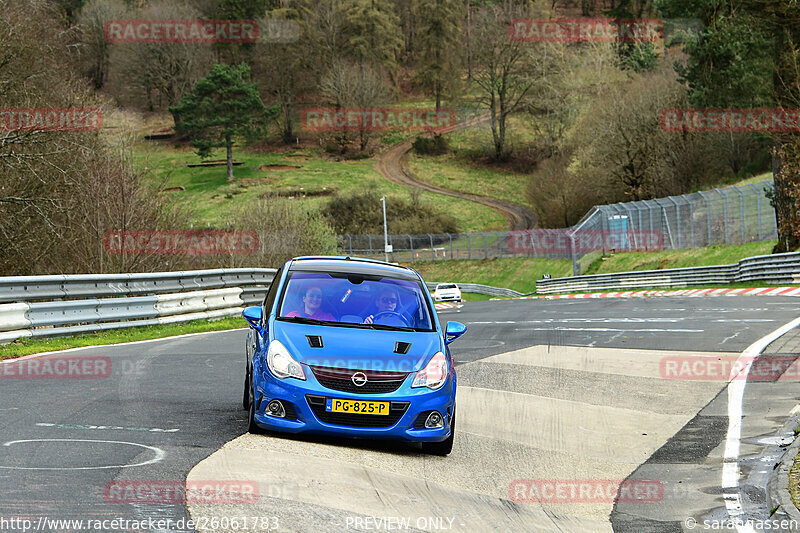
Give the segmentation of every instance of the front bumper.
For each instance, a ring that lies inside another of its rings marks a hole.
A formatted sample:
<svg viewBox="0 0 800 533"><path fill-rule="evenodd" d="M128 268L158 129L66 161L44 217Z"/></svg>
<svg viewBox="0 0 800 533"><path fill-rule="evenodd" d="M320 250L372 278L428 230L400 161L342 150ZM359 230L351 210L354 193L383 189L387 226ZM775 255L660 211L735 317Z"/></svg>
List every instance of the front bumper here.
<svg viewBox="0 0 800 533"><path fill-rule="evenodd" d="M434 298L435 301L461 301L461 298L462 299L460 294L447 294L443 295L435 295Z"/></svg>
<svg viewBox="0 0 800 533"><path fill-rule="evenodd" d="M294 433L323 434L354 438L403 440L415 442L438 442L447 439L451 433L451 420L455 399L455 379L452 373L447 382L441 389L434 391L424 388L410 388L414 374L409 375L397 391L386 394L357 394L338 391L321 386L313 374L306 369L307 380L286 379L281 381L268 372L259 374L254 384L256 404L255 423L264 429ZM321 415L319 403L321 398L334 398L367 401L391 401L391 413L382 417L370 417L368 422L363 420L369 415L348 415L337 419L335 423L330 421L336 417ZM295 419L273 417L265 414L267 403L274 398L291 406L286 415L294 415ZM431 429L420 428L419 418L435 410L444 416L444 427ZM369 427L348 425L347 417L360 417L356 423L363 424L389 424L382 427ZM329 418L327 422L321 418Z"/></svg>

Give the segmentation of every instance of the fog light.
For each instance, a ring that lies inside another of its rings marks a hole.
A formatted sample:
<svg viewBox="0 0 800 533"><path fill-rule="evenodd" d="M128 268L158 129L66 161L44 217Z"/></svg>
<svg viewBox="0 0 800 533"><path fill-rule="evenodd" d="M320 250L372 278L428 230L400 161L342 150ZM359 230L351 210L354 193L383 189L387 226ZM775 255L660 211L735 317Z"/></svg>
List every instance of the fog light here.
<svg viewBox="0 0 800 533"><path fill-rule="evenodd" d="M279 400L271 400L267 406L266 413L269 416L284 418L286 415L285 410L282 404Z"/></svg>
<svg viewBox="0 0 800 533"><path fill-rule="evenodd" d="M425 425L426 428L439 428L443 427L443 418L439 412L434 411L429 414L426 420Z"/></svg>

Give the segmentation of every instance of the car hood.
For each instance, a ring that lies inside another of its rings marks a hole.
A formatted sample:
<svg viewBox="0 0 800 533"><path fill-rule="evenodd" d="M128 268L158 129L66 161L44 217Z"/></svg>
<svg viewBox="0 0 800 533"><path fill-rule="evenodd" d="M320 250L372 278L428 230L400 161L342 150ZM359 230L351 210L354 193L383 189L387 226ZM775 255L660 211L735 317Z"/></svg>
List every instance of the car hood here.
<svg viewBox="0 0 800 533"><path fill-rule="evenodd" d="M359 370L365 370L395 372L414 372L422 369L432 355L443 349L439 332L413 332L376 330L357 328L312 325L275 321L274 338L282 343L298 362L308 365ZM311 348L307 336L321 336L323 346L319 348ZM411 344L406 354L394 353L397 342Z"/></svg>

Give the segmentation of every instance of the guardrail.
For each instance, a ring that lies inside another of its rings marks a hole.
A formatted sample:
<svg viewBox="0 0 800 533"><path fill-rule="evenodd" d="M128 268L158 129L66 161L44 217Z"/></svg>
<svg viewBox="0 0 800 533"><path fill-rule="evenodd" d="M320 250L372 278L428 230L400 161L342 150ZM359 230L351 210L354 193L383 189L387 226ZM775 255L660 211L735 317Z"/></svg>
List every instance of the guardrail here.
<svg viewBox="0 0 800 533"><path fill-rule="evenodd" d="M501 288L471 283L456 283L462 292L474 293L488 295L494 297L514 297L525 296L532 293L525 294L508 288ZM434 290L439 283L431 282L426 282L427 288L432 291Z"/></svg>
<svg viewBox="0 0 800 533"><path fill-rule="evenodd" d="M207 270L137 274L69 275L20 277L0 277L0 303L0 321L0 343L24 337L49 337L120 328L152 325L226 316L238 314L246 306L260 303L274 277L276 269L216 269Z"/></svg>
<svg viewBox="0 0 800 533"><path fill-rule="evenodd" d="M602 290L624 290L636 288L663 287L670 288L697 285L726 284L739 282L766 281L773 283L787 283L800 282L800 251L791 253L757 256L743 259L734 264L724 265L630 272L557 278L537 281L537 293L548 294L563 292Z"/></svg>

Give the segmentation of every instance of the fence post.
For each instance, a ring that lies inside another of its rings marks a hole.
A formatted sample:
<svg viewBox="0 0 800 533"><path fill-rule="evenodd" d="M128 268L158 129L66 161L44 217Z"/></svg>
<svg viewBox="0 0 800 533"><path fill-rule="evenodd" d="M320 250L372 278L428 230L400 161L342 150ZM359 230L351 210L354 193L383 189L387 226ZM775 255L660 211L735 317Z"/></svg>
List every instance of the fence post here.
<svg viewBox="0 0 800 533"><path fill-rule="evenodd" d="M718 188L713 189L722 196L724 200L723 206L724 218L724 224L723 222L725 237L725 245L729 244L728 227L728 208L727 195L723 191Z"/></svg>
<svg viewBox="0 0 800 533"><path fill-rule="evenodd" d="M707 245L713 245L712 238L712 233L711 210L711 203L710 199L706 194L706 193L702 191L697 192L705 199L707 206L707 214L708 236L708 240Z"/></svg>
<svg viewBox="0 0 800 533"><path fill-rule="evenodd" d="M354 255L353 254L352 239L352 235L350 234L348 234L349 242L350 256Z"/></svg>
<svg viewBox="0 0 800 533"><path fill-rule="evenodd" d="M676 216L677 236L678 248L680 249L682 246L681 229L680 210L680 206L676 199L672 196L667 197L675 204L676 210Z"/></svg>
<svg viewBox="0 0 800 533"><path fill-rule="evenodd" d="M370 258L373 254L372 239L371 235L368 234L367 237L368 237L370 253Z"/></svg>
<svg viewBox="0 0 800 533"><path fill-rule="evenodd" d="M434 248L434 245L432 236L429 232L428 234L430 242L431 248L432 259L436 259Z"/></svg>
<svg viewBox="0 0 800 533"><path fill-rule="evenodd" d="M484 259L488 259L488 246L486 234L485 232L481 232L482 236L483 234L484 244Z"/></svg>
<svg viewBox="0 0 800 533"><path fill-rule="evenodd" d="M504 239L504 238L501 234L501 232L497 232L498 242L498 257L503 257L502 250L502 243ZM508 234L506 235L510 235L510 232L502 232Z"/></svg>
<svg viewBox="0 0 800 533"><path fill-rule="evenodd" d="M762 221L761 198L762 192L756 184L750 184L756 193L757 203L758 230L758 237L759 241L763 240Z"/></svg>
<svg viewBox="0 0 800 533"><path fill-rule="evenodd" d="M694 208L693 203L685 194L681 196L687 203L689 207L690 215L690 223L691 243L691 247L695 249L695 241L694 218Z"/></svg>
<svg viewBox="0 0 800 533"><path fill-rule="evenodd" d="M741 222L742 243L743 245L746 241L745 213L744 211L745 209L744 202L744 196L742 192L738 187L734 185L732 187L738 194L740 198L740 214Z"/></svg>
<svg viewBox="0 0 800 533"><path fill-rule="evenodd" d="M570 254L572 259L573 267L573 276L580 276L580 266L577 262L575 251L574 233L568 234L570 241Z"/></svg>
<svg viewBox="0 0 800 533"><path fill-rule="evenodd" d="M413 244L413 238L412 236L407 234L407 235L409 238L409 240L411 252L412 261L415 261L415 252Z"/></svg>
<svg viewBox="0 0 800 533"><path fill-rule="evenodd" d="M468 259L471 259L471 242L470 233L466 233L467 238L468 250Z"/></svg>
<svg viewBox="0 0 800 533"><path fill-rule="evenodd" d="M448 234L450 246L450 259L453 259L453 249L452 234Z"/></svg>

